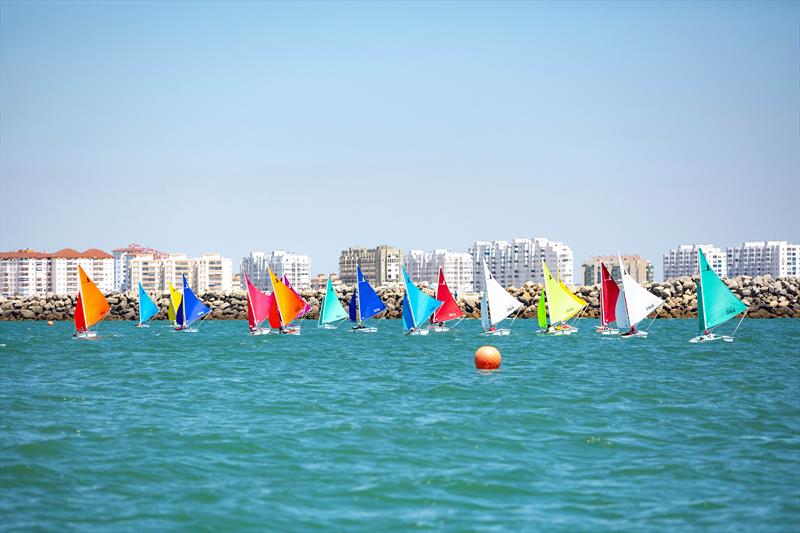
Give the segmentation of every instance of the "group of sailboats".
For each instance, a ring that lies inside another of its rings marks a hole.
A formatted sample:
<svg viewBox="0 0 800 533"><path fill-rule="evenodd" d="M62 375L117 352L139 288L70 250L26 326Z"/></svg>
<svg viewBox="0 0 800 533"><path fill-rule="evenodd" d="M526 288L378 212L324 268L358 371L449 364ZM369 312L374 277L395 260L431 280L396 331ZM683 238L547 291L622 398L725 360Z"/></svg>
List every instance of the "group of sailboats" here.
<svg viewBox="0 0 800 533"><path fill-rule="evenodd" d="M622 258L618 255L621 286L615 282L605 264L601 264L600 303L600 322L596 332L605 335L618 335L623 338L647 337L647 330L637 330L637 325L664 304L664 300L642 287L625 269ZM689 341L695 343L722 340L731 342L748 309L730 290L709 265L703 252L699 248L697 292L699 328L698 335ZM253 285L245 273L249 330L252 335L262 335L274 331L299 336L301 327L297 321L311 310L311 306L299 295L285 275L279 280L270 268L269 273L273 292L267 295ZM435 297L427 295L415 285L403 267L402 272L405 290L402 306L403 328L407 335L427 335L429 331L441 332L448 331L447 322L462 319L464 315L447 285L441 267ZM357 283L346 311L336 295L330 276L327 281L326 294L321 306L318 327L322 329L336 329L337 325L349 318L354 332L376 332L377 328L366 323L386 309L386 305L370 285L358 265ZM577 316L588 304L570 290L559 277L553 275L543 260L544 289L539 296L537 315L541 335L569 335L579 330L568 321ZM513 314L512 324L523 304L500 285L483 262L484 289L481 300L481 322L484 335L510 335L510 329L496 327ZM94 338L98 333L90 329L101 322L110 312L108 301L79 265L79 287L74 318L76 338ZM169 282L170 293L168 311L169 320L176 331L196 332L192 325L210 314L211 309L193 294L184 275L180 292ZM158 308L139 282L139 319L136 327L148 327L147 322L160 312ZM742 318L730 336L716 334L715 328L740 314ZM266 320L270 328L261 327Z"/></svg>

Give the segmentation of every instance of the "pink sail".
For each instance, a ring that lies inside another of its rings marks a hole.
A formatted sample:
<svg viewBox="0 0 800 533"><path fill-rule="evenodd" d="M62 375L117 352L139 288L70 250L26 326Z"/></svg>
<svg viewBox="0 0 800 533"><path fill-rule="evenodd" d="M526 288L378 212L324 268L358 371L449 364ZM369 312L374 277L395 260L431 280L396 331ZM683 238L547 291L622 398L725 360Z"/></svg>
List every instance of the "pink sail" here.
<svg viewBox="0 0 800 533"><path fill-rule="evenodd" d="M270 316L270 312L272 307L272 303L269 296L263 293L251 283L246 274L244 274L247 288L248 312L248 321L251 331L258 329L259 325Z"/></svg>
<svg viewBox="0 0 800 533"><path fill-rule="evenodd" d="M305 303L305 306L301 312L297 316L298 319L305 315L311 310L311 306L301 297L299 295L295 289L294 289L289 281L288 277L284 274L281 281L287 287Z"/></svg>

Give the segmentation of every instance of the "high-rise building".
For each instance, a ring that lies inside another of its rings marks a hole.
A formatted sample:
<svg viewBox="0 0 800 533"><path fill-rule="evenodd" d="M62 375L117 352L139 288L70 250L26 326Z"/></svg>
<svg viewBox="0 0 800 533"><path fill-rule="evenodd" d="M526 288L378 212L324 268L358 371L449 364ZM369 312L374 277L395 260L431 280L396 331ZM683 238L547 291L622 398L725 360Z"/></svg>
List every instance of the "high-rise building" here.
<svg viewBox="0 0 800 533"><path fill-rule="evenodd" d="M218 253L206 253L194 260L196 265L196 290L201 293L204 292L211 292L226 293L232 291L232 259L223 257Z"/></svg>
<svg viewBox="0 0 800 533"><path fill-rule="evenodd" d="M473 263L474 292L483 291L483 275L481 263L485 261L489 269L499 283L505 287L512 286L519 287L528 282L544 283L542 260L546 261L549 268L555 275L557 271L566 285L573 285L573 254L569 246L563 243L538 237L533 239L518 238L511 241L476 241L469 250Z"/></svg>
<svg viewBox="0 0 800 533"><path fill-rule="evenodd" d="M468 253L455 252L444 249L437 249L426 252L419 250L411 250L405 257L405 268L411 278L417 283L427 282L431 287L435 287L438 282L438 271L441 266L449 288L460 293L473 292L473 265L472 256Z"/></svg>
<svg viewBox="0 0 800 533"><path fill-rule="evenodd" d="M353 285L356 281L356 266L360 265L363 274L370 283L377 286L401 283L400 269L403 262L403 253L399 248L386 245L380 245L374 248L358 247L352 247L341 252L339 262L339 277L345 285Z"/></svg>
<svg viewBox="0 0 800 533"><path fill-rule="evenodd" d="M113 256L98 249L90 249L84 252L79 252L73 249L66 248L54 253L35 252L28 250L0 254L0 294L8 296L15 294L25 295L58 294L77 294L79 290L79 277L77 267L81 266L97 287L103 292L107 293L114 290L114 271Z"/></svg>
<svg viewBox="0 0 800 533"><path fill-rule="evenodd" d="M800 245L790 244L786 241L757 241L755 242L745 242L740 245L728 247L726 255L728 276L733 277L741 275L756 276L769 275L774 278L781 277L800 277L800 264L798 264L798 256L800 252Z"/></svg>
<svg viewBox="0 0 800 533"><path fill-rule="evenodd" d="M215 253L208 253L196 258L190 258L185 254L169 254L165 256L139 255L132 257L128 264L130 283L131 287L137 287L140 281L146 292L159 294L168 292L170 282L176 289L181 290L184 275L193 291L199 294L210 292L224 293L232 291L232 260Z"/></svg>
<svg viewBox="0 0 800 533"><path fill-rule="evenodd" d="M301 290L310 288L310 256L278 250L270 252L252 252L241 260L240 267L241 272L247 275L253 285L263 291L272 290L268 272L270 267L278 278L286 275L294 288ZM244 279L242 279L242 286L244 289Z"/></svg>
<svg viewBox="0 0 800 533"><path fill-rule="evenodd" d="M136 288L130 284L130 279L129 266L132 259L138 256L151 256L155 258L165 257L167 254L153 248L147 248L133 242L126 247L119 248L112 250L114 261L114 289L123 293Z"/></svg>
<svg viewBox="0 0 800 533"><path fill-rule="evenodd" d="M705 256L710 265L716 274L721 277L727 277L727 262L725 252L718 248L710 244L684 244L663 254L663 271L665 280L686 276L694 276L697 272L697 248L702 249Z"/></svg>
<svg viewBox="0 0 800 533"><path fill-rule="evenodd" d="M618 263L618 258L616 255L598 256L591 257L583 263L583 285L592 285L599 284L601 280L601 263L605 264L613 279L617 280L621 280L621 274ZM622 260L626 270L633 278L638 283L642 284L654 281L654 270L651 262L638 255L623 255Z"/></svg>

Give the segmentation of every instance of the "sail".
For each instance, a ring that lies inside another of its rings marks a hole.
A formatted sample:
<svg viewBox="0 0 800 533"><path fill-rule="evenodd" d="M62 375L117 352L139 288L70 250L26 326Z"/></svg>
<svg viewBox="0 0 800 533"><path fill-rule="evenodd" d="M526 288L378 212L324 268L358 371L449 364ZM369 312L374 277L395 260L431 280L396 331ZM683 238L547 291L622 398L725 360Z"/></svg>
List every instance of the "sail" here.
<svg viewBox="0 0 800 533"><path fill-rule="evenodd" d="M262 292L251 283L246 273L244 274L247 290L248 312L248 321L251 331L257 329L261 323L269 317L270 309L270 297Z"/></svg>
<svg viewBox="0 0 800 533"><path fill-rule="evenodd" d="M182 294L174 288L170 281L168 283L170 294L168 313L169 320L174 324L178 324L177 319L177 315L182 299Z"/></svg>
<svg viewBox="0 0 800 533"><path fill-rule="evenodd" d="M181 311L179 319L179 324L187 326L209 313L210 309L198 299L191 290L186 279L185 275L183 275L183 298L181 304Z"/></svg>
<svg viewBox="0 0 800 533"><path fill-rule="evenodd" d="M268 313L268 323L272 329L279 329L282 327L281 320L277 303L274 293L271 293L268 297L268 304L269 308Z"/></svg>
<svg viewBox="0 0 800 533"><path fill-rule="evenodd" d="M359 267L357 267L358 292L359 304L359 312L361 320L366 320L376 315L386 309L386 305L381 301L377 294L364 277Z"/></svg>
<svg viewBox="0 0 800 533"><path fill-rule="evenodd" d="M291 289L278 280L274 273L269 268L269 274L272 282L273 290L281 320L281 324L285 326L293 321L305 307L306 303Z"/></svg>
<svg viewBox="0 0 800 533"><path fill-rule="evenodd" d="M629 319L627 307L625 302L626 296L624 288L620 290L615 307L615 319L618 328L623 329L631 328L631 323Z"/></svg>
<svg viewBox="0 0 800 533"><path fill-rule="evenodd" d="M324 298L320 312L320 324L326 324L347 318L348 314L344 309L336 294L330 276L328 276L325 299Z"/></svg>
<svg viewBox="0 0 800 533"><path fill-rule="evenodd" d="M143 288L143 287L140 281L138 285L139 297L139 323L141 324L149 320L159 312L159 309Z"/></svg>
<svg viewBox="0 0 800 533"><path fill-rule="evenodd" d="M739 300L716 274L708 263L701 249L698 249L698 259L700 275L700 289L703 295L698 297L698 304L702 300L704 310L705 328L700 329L710 329L723 323L749 308Z"/></svg>
<svg viewBox="0 0 800 533"><path fill-rule="evenodd" d="M77 296L76 307L74 317L75 328L77 332L85 332L87 329L85 319L84 311L81 296L79 292Z"/></svg>
<svg viewBox="0 0 800 533"><path fill-rule="evenodd" d="M542 264L545 281L546 298L548 306L550 321L552 323L562 322L567 320L579 312L586 304L586 302L574 295L562 282L558 281L553 277L544 260L543 259Z"/></svg>
<svg viewBox="0 0 800 533"><path fill-rule="evenodd" d="M633 328L642 320L659 307L664 304L664 300L651 293L635 281L633 277L626 271L620 255L618 256L624 294L624 300L627 312L627 319Z"/></svg>
<svg viewBox="0 0 800 533"><path fill-rule="evenodd" d="M523 304L504 289L494 278L489 272L485 262L483 264L485 285L487 296L490 319L493 326L497 324L521 308Z"/></svg>
<svg viewBox="0 0 800 533"><path fill-rule="evenodd" d="M696 282L697 306L698 304L699 332L701 336L706 330L705 314L704 303L702 295L702 288L700 282Z"/></svg>
<svg viewBox="0 0 800 533"><path fill-rule="evenodd" d="M489 316L487 294L485 290L482 295L480 307L481 321L482 328L486 331L490 328L490 321Z"/></svg>
<svg viewBox="0 0 800 533"><path fill-rule="evenodd" d="M541 291L540 293L537 312L538 323L541 329L544 330L548 328L547 314L546 305L546 296L545 291Z"/></svg>
<svg viewBox="0 0 800 533"><path fill-rule="evenodd" d="M616 320L616 306L620 290L615 281L613 280L604 263L601 263L601 325L606 326Z"/></svg>
<svg viewBox="0 0 800 533"><path fill-rule="evenodd" d="M301 297L293 287L290 282L287 276L284 274L282 277L282 283L288 288L299 298L304 302L305 306L298 315L298 319L299 318L306 315L311 310L311 306Z"/></svg>
<svg viewBox="0 0 800 533"><path fill-rule="evenodd" d="M349 302L349 317L350 321L355 322L359 321L357 305L357 290L354 291Z"/></svg>
<svg viewBox="0 0 800 533"><path fill-rule="evenodd" d="M413 316L410 305L409 300L407 292L403 297L402 304L402 319L404 331L409 331L415 327Z"/></svg>
<svg viewBox="0 0 800 533"><path fill-rule="evenodd" d="M104 295L90 279L82 268L78 265L78 269L80 280L80 292L85 320L85 326L87 329L100 322L110 312L110 306Z"/></svg>
<svg viewBox="0 0 800 533"><path fill-rule="evenodd" d="M446 282L442 268L440 267L436 294L435 299L443 303L433 314L431 318L432 323L444 322L465 316L463 310L459 307Z"/></svg>
<svg viewBox="0 0 800 533"><path fill-rule="evenodd" d="M405 286L405 291L403 313L404 326L411 325L405 329L417 328L427 320L443 303L426 294L415 285L409 277L403 267L401 267ZM410 323L406 318L406 302L410 317Z"/></svg>

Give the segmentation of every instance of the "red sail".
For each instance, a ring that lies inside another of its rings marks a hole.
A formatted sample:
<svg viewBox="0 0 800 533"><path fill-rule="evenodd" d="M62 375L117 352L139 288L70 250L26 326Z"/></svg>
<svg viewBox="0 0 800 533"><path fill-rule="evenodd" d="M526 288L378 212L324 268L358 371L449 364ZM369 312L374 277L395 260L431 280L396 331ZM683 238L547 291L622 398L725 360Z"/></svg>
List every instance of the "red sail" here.
<svg viewBox="0 0 800 533"><path fill-rule="evenodd" d="M616 304L620 291L618 286L611 277L605 265L601 262L601 286L602 310L601 323L605 326L612 322L614 322L616 318L615 314Z"/></svg>
<svg viewBox="0 0 800 533"><path fill-rule="evenodd" d="M451 293L446 283L442 269L440 266L437 290L435 298L443 303L434 313L431 319L431 323L443 322L461 317L465 314L458 305L455 299Z"/></svg>
<svg viewBox="0 0 800 533"><path fill-rule="evenodd" d="M74 317L75 327L76 331L83 333L87 330L85 320L85 318L82 301L80 293L78 293L76 307Z"/></svg>
<svg viewBox="0 0 800 533"><path fill-rule="evenodd" d="M247 288L248 310L248 321L251 330L256 329L263 321L267 319L270 314L270 297L258 290L250 281L245 273L245 279Z"/></svg>

